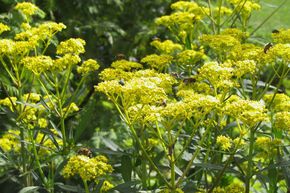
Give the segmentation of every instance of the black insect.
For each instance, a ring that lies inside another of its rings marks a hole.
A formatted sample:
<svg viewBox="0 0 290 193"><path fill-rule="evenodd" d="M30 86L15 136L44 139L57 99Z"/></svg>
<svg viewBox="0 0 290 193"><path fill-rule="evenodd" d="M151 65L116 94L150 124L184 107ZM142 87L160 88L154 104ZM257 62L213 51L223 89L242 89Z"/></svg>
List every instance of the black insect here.
<svg viewBox="0 0 290 193"><path fill-rule="evenodd" d="M276 29L272 30L272 34L273 33L277 34L280 33L280 31Z"/></svg>
<svg viewBox="0 0 290 193"><path fill-rule="evenodd" d="M186 84L191 84L196 82L196 79L192 77L187 77L183 79L183 82Z"/></svg>
<svg viewBox="0 0 290 193"><path fill-rule="evenodd" d="M124 79L120 79L122 80L119 80L119 84L123 86L125 85L125 83Z"/></svg>
<svg viewBox="0 0 290 193"><path fill-rule="evenodd" d="M266 54L271 47L273 47L273 44L271 43L267 43L264 48L264 53Z"/></svg>
<svg viewBox="0 0 290 193"><path fill-rule="evenodd" d="M77 152L78 155L83 155L91 158L93 156L92 152L89 148L83 147L81 147Z"/></svg>

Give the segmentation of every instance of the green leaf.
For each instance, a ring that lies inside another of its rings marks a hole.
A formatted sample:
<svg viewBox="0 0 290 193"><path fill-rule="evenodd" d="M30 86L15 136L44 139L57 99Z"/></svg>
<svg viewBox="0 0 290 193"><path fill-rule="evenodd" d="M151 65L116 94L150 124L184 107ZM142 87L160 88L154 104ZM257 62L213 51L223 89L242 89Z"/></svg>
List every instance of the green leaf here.
<svg viewBox="0 0 290 193"><path fill-rule="evenodd" d="M18 192L21 193L33 193L37 191L40 187L38 186L31 186L23 188Z"/></svg>
<svg viewBox="0 0 290 193"><path fill-rule="evenodd" d="M63 190L64 190L72 192L81 192L80 188L81 187L77 186L66 185L62 183L55 183L57 186Z"/></svg>
<svg viewBox="0 0 290 193"><path fill-rule="evenodd" d="M125 182L131 181L131 176L132 176L131 174L133 169L132 162L132 161L130 157L131 156L125 155L121 157L121 166L120 171L121 169L121 174Z"/></svg>

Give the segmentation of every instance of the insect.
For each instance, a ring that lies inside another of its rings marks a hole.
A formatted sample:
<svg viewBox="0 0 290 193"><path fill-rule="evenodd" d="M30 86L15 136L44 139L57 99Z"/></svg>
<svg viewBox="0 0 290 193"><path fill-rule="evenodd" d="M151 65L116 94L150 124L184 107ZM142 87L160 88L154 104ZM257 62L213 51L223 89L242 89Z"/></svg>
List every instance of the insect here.
<svg viewBox="0 0 290 193"><path fill-rule="evenodd" d="M116 60L122 60L126 58L124 54L120 53L115 56Z"/></svg>
<svg viewBox="0 0 290 193"><path fill-rule="evenodd" d="M124 86L125 84L125 83L124 79L120 79L119 82L120 85Z"/></svg>
<svg viewBox="0 0 290 193"><path fill-rule="evenodd" d="M78 155L84 155L91 158L93 155L91 150L90 149L85 147L81 147L77 152Z"/></svg>
<svg viewBox="0 0 290 193"><path fill-rule="evenodd" d="M273 33L277 34L280 33L280 31L276 29L272 30L272 34Z"/></svg>
<svg viewBox="0 0 290 193"><path fill-rule="evenodd" d="M266 54L271 47L273 47L273 44L271 43L267 43L264 48L264 53Z"/></svg>
<svg viewBox="0 0 290 193"><path fill-rule="evenodd" d="M183 79L183 82L186 84L191 84L196 82L196 79L192 77L187 77Z"/></svg>

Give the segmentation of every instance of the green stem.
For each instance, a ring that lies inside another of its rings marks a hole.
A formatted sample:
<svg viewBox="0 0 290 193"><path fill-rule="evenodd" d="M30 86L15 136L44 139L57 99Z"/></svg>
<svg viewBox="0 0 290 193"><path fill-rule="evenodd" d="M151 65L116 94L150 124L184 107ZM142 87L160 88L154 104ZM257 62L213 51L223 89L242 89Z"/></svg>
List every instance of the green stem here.
<svg viewBox="0 0 290 193"><path fill-rule="evenodd" d="M85 193L90 193L88 185L86 180L83 179L84 189L85 187Z"/></svg>
<svg viewBox="0 0 290 193"><path fill-rule="evenodd" d="M249 138L250 142L249 151L248 161L247 172L245 184L245 189L246 187L245 193L249 193L250 191L250 184L251 186L250 181L251 180L253 173L252 175L253 159L252 161L253 157L254 146L255 134L255 128L251 128L250 133L250 140Z"/></svg>
<svg viewBox="0 0 290 193"><path fill-rule="evenodd" d="M33 153L35 160L36 165L38 170L40 174L41 181L42 181L45 187L47 187L47 178L46 178L44 173L41 167L41 165L38 154L35 143L35 138L34 140L33 134L31 130L28 131L29 135L29 136L32 146Z"/></svg>
<svg viewBox="0 0 290 193"><path fill-rule="evenodd" d="M188 163L182 175L178 180L176 184L176 187L178 187L183 180L185 178L191 167L193 162L195 159L199 154L201 149L201 146L204 142L206 138L207 140L207 136L210 130L210 127L208 127L204 133L203 134L203 135L198 144L198 146L190 161Z"/></svg>
<svg viewBox="0 0 290 193"><path fill-rule="evenodd" d="M133 135L134 138L141 149L142 152L145 157L149 162L150 164L160 177L161 177L168 187L170 187L171 186L169 182L166 179L159 169L150 157L146 151L139 138L134 128L131 123L127 114L125 116L124 114L121 110L117 102L115 101L113 101L117 109L121 116L128 126L130 130Z"/></svg>

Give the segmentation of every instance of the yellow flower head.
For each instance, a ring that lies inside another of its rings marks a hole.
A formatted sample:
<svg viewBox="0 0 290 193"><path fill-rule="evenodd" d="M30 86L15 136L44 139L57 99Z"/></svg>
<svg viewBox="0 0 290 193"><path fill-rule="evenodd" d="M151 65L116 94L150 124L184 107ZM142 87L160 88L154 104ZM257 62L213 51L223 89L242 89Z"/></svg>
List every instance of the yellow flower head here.
<svg viewBox="0 0 290 193"><path fill-rule="evenodd" d="M177 55L177 59L178 63L182 66L186 66L189 65L193 66L197 63L205 59L206 59L206 55L204 54L203 50L199 51L191 50L186 50L181 52Z"/></svg>
<svg viewBox="0 0 290 193"><path fill-rule="evenodd" d="M194 26L194 22L195 22L201 19L201 17L189 12L176 12L169 15L163 16L156 19L155 22L158 25L162 25L170 29L171 30L176 28L177 26L178 30L186 30L184 31L192 30L192 29Z"/></svg>
<svg viewBox="0 0 290 193"><path fill-rule="evenodd" d="M97 62L98 61L96 61L92 59L87 59L89 60L84 61L81 66L80 65L77 69L77 72L84 75L85 74L89 74L87 73L92 72L98 70L100 66Z"/></svg>
<svg viewBox="0 0 290 193"><path fill-rule="evenodd" d="M289 44L290 42L290 29L281 29L276 33L272 33L272 37L274 42L276 43Z"/></svg>
<svg viewBox="0 0 290 193"><path fill-rule="evenodd" d="M39 11L41 10L35 5L31 3L27 2L23 2L21 3L17 3L17 5L15 7L16 10L18 10L24 14L24 15L29 16L35 15L35 14Z"/></svg>
<svg viewBox="0 0 290 193"><path fill-rule="evenodd" d="M17 98L15 97L8 97L4 99L1 99L0 101L0 105L6 106L6 107L10 108L11 111L15 111L13 110L13 106L17 106L16 105Z"/></svg>
<svg viewBox="0 0 290 193"><path fill-rule="evenodd" d="M76 155L71 157L70 158L62 171L62 175L66 178L68 178L76 175L80 176L83 180L87 181L96 180L100 177L102 177L112 172L113 170L112 166L108 163L108 159L103 156L97 156L93 158L88 157L84 155Z"/></svg>
<svg viewBox="0 0 290 193"><path fill-rule="evenodd" d="M285 112L279 112L275 114L274 119L274 126L276 129L290 131L290 112L283 111Z"/></svg>
<svg viewBox="0 0 290 193"><path fill-rule="evenodd" d="M216 143L220 146L222 150L227 151L231 148L232 144L232 139L226 136L222 135L221 135L217 137Z"/></svg>
<svg viewBox="0 0 290 193"><path fill-rule="evenodd" d="M170 65L173 59L173 57L169 55L161 55L151 54L153 55L149 55L145 57L141 60L141 62L146 63L152 68L156 69L161 71Z"/></svg>
<svg viewBox="0 0 290 193"><path fill-rule="evenodd" d="M38 75L53 68L53 60L48 56L32 56L30 57L26 57L21 60L23 61L21 61L24 66L35 74Z"/></svg>
<svg viewBox="0 0 290 193"><path fill-rule="evenodd" d="M71 38L67 40L62 42L57 46L57 50L56 53L61 55L70 54L77 54L77 55L85 52L85 48L84 47L86 43L83 39L77 38Z"/></svg>
<svg viewBox="0 0 290 193"><path fill-rule="evenodd" d="M37 102L41 101L40 100L41 95L36 93L27 93L29 94L24 94L23 97L24 102L25 101Z"/></svg>
<svg viewBox="0 0 290 193"><path fill-rule="evenodd" d="M272 94L268 94L264 95L264 98L263 98L267 104L270 104L271 101L271 109L275 112L287 111L290 112L290 97L285 94L280 93L276 94L274 99L273 100L274 95L273 92Z"/></svg>
<svg viewBox="0 0 290 193"><path fill-rule="evenodd" d="M73 66L77 64L81 61L81 59L78 55L72 54L66 54L61 57L55 60L54 59L54 63L53 66L51 70L62 71L66 69L70 66Z"/></svg>
<svg viewBox="0 0 290 193"><path fill-rule="evenodd" d="M217 35L211 35L205 34L200 37L200 39L201 43L208 46L214 50L220 53L224 52L228 52L232 50L233 47L239 46L240 43L238 39L237 39L231 35L221 35L223 34Z"/></svg>
<svg viewBox="0 0 290 193"><path fill-rule="evenodd" d="M1 34L6 31L9 31L10 29L10 27L0 22L0 34Z"/></svg>
<svg viewBox="0 0 290 193"><path fill-rule="evenodd" d="M144 67L140 64L139 63L125 60L118 60L114 62L111 64L111 68L112 67L116 69L119 69L125 71L129 71L133 69L140 69Z"/></svg>
<svg viewBox="0 0 290 193"><path fill-rule="evenodd" d="M268 121L268 117L266 111L265 105L261 102L258 101L244 100L237 96L233 95L227 102L224 108L223 107L223 112L226 114L236 118L237 119L250 126L252 126L261 121Z"/></svg>
<svg viewBox="0 0 290 193"><path fill-rule="evenodd" d="M20 131L16 130L8 130L0 139L0 147L3 151L8 152L10 151L19 152L20 148L20 138L19 140Z"/></svg>
<svg viewBox="0 0 290 193"><path fill-rule="evenodd" d="M15 42L13 40L7 39L0 39L0 56L2 55L6 55L10 54L14 51L16 47L15 46Z"/></svg>
<svg viewBox="0 0 290 193"><path fill-rule="evenodd" d="M244 32L237 28L229 28L225 29L220 33L224 35L229 35L235 38L241 42L242 41L248 37L249 35L248 33Z"/></svg>
<svg viewBox="0 0 290 193"><path fill-rule="evenodd" d="M248 19L253 11L255 10L259 10L261 7L257 2L256 4L255 0L242 0L244 1L238 0L226 0L229 2L234 5L235 8L239 10L241 10L241 15L244 19Z"/></svg>
<svg viewBox="0 0 290 193"><path fill-rule="evenodd" d="M227 65L216 63L218 62L209 62L205 64L197 71L199 72L199 76L197 76L197 79L201 81L206 80L216 89L227 89L232 87L235 85L232 79L233 74L234 70L233 68L227 66Z"/></svg>
<svg viewBox="0 0 290 193"><path fill-rule="evenodd" d="M153 40L155 41L151 42L151 45L155 47L161 54L173 54L178 51L180 51L184 48L179 44L175 43L170 40L166 40L163 42L158 41L160 40Z"/></svg>

